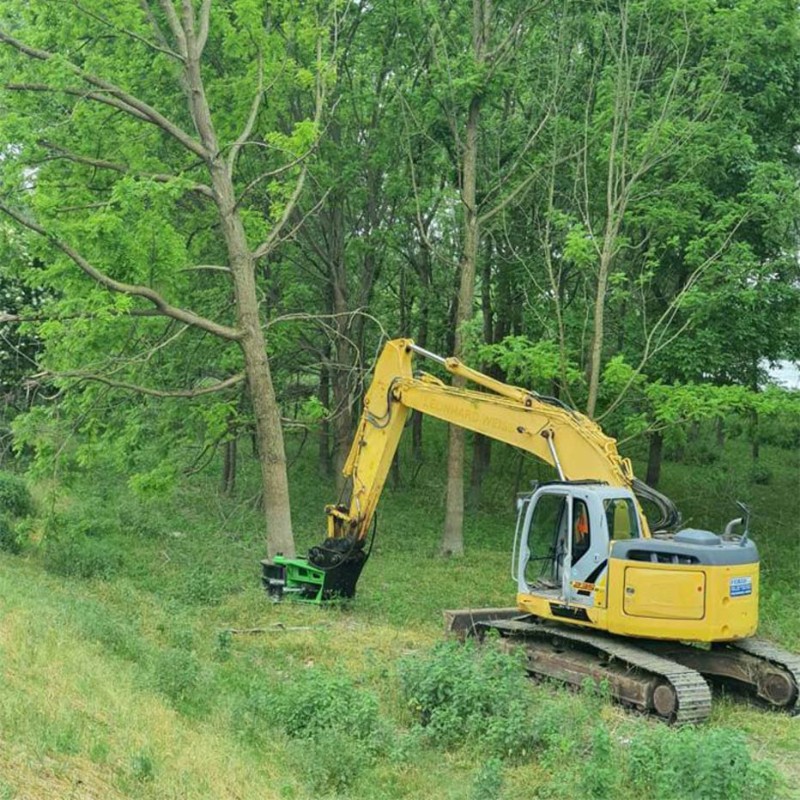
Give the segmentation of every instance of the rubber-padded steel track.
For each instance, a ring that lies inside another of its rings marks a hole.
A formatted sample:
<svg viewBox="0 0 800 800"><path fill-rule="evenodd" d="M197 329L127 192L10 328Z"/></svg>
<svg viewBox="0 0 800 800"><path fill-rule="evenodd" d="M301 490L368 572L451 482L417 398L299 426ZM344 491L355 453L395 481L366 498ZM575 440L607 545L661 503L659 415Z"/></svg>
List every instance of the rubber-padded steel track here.
<svg viewBox="0 0 800 800"><path fill-rule="evenodd" d="M769 662L783 669L790 674L797 689L793 705L788 706L786 710L793 714L800 714L800 655L789 652L766 640L757 638L750 638L729 643L729 647L741 650L751 655Z"/></svg>
<svg viewBox="0 0 800 800"><path fill-rule="evenodd" d="M494 628L506 636L524 638L557 638L589 647L623 663L627 667L661 677L671 685L677 697L677 709L672 721L676 724L696 724L706 720L711 710L711 690L703 676L695 670L627 643L610 635L595 634L539 623L526 622L522 620L499 620L482 624L481 627Z"/></svg>

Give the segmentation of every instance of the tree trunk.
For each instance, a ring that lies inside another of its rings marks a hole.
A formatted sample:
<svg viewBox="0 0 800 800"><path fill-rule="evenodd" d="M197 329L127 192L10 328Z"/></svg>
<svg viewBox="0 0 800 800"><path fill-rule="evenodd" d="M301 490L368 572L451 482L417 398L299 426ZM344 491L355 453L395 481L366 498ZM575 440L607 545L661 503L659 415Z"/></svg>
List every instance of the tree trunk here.
<svg viewBox="0 0 800 800"><path fill-rule="evenodd" d="M235 296L237 323L243 334L239 342L244 357L248 388L255 418L255 432L262 475L263 503L267 532L267 553L270 558L279 553L291 557L296 554L292 530L287 471L280 412L273 384L264 335L261 324L253 258L248 245L243 223L236 207L232 182L226 164L218 158L211 165L212 184L221 222L221 229L227 248Z"/></svg>
<svg viewBox="0 0 800 800"><path fill-rule="evenodd" d="M427 348L430 313L430 304L432 288L432 274L431 255L427 245L422 244L419 261L419 274L421 285L420 295L419 324L416 342L420 347ZM415 465L423 460L423 415L416 410L412 416L411 424L412 430L412 460Z"/></svg>
<svg viewBox="0 0 800 800"><path fill-rule="evenodd" d="M470 480L469 495L469 507L476 510L480 502L481 490L484 476L490 465L492 439L476 433L473 439L473 453ZM491 272L492 254L489 246L482 267L481 304L483 320L483 339L486 344L493 344L495 331L491 295L492 276ZM494 377L499 377L497 368L482 363L481 369Z"/></svg>
<svg viewBox="0 0 800 800"><path fill-rule="evenodd" d="M592 419L595 414L599 390L600 377L602 365L602 354L604 335L604 319L605 301L608 285L609 270L611 259L610 254L605 249L601 255L596 291L594 310L593 330L588 371L588 395L586 415Z"/></svg>
<svg viewBox="0 0 800 800"><path fill-rule="evenodd" d="M210 175L213 198L218 211L221 232L226 245L229 267L234 290L236 321L241 334L239 342L244 358L247 383L254 414L255 430L261 469L266 533L267 554L269 558L279 553L291 557L295 556L286 460L280 412L273 384L261 319L255 275L255 260L251 251L238 205L231 170L219 145L205 91L199 62L201 46L194 32L194 19L191 4L183 4L183 11L186 40L185 65L185 91L194 123L207 154L206 161Z"/></svg>
<svg viewBox="0 0 800 800"><path fill-rule="evenodd" d="M223 444L223 466L221 486L222 493L227 496L231 496L235 490L237 461L237 438L231 438Z"/></svg>
<svg viewBox="0 0 800 800"><path fill-rule="evenodd" d="M476 509L480 503L483 480L491 462L491 452L492 440L485 436L476 433L474 438L473 449L473 455L470 478L469 501L470 508Z"/></svg>
<svg viewBox="0 0 800 800"><path fill-rule="evenodd" d="M646 476L646 483L656 489L660 480L663 446L663 433L659 431L654 431L649 438L649 445L648 460Z"/></svg>
<svg viewBox="0 0 800 800"><path fill-rule="evenodd" d="M332 475L333 471L333 465L330 450L330 424L327 417L321 421L318 436L318 462L321 474L329 479ZM330 382L327 364L323 364L320 373L318 392L318 398L320 402L325 409L329 409L329 404Z"/></svg>
<svg viewBox="0 0 800 800"><path fill-rule="evenodd" d="M479 224L476 196L478 132L481 98L475 95L470 105L466 129L463 159L462 198L465 226L463 255L460 272L460 282L457 303L456 324L454 334L454 355L461 358L463 351L463 326L472 316L476 268L479 244ZM442 550L443 555L463 555L464 482L463 475L465 444L465 430L451 424L450 429L448 456L446 510ZM453 380L453 387L464 388L465 380L456 375ZM475 0L475 6L480 5L479 0Z"/></svg>

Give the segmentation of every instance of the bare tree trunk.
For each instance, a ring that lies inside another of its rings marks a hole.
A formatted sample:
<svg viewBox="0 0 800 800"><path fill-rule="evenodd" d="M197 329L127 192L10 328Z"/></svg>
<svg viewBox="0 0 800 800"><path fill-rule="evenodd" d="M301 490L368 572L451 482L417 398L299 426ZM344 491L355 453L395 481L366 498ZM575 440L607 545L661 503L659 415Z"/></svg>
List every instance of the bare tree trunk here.
<svg viewBox="0 0 800 800"><path fill-rule="evenodd" d="M478 138L481 98L476 96L472 98L466 127L463 159L462 200L464 211L464 248L460 271L460 283L457 302L456 324L454 334L454 355L460 358L463 352L464 325L472 315L476 269L479 244L479 224L476 201ZM442 555L463 555L464 477L465 430L451 424L450 429L448 458L446 511L442 549ZM464 388L465 381L457 375L453 380L453 386ZM480 0L475 0L474 7L481 7Z"/></svg>
<svg viewBox="0 0 800 800"><path fill-rule="evenodd" d="M469 496L469 507L473 509L477 508L480 502L483 479L490 465L491 456L492 440L480 434L475 434L473 440L473 452L470 479ZM483 321L483 339L486 344L494 344L494 336L493 313L491 295L492 276L491 272L492 254L487 247L487 253L482 268L481 302ZM496 377L497 370L490 365L482 364L482 370Z"/></svg>
<svg viewBox="0 0 800 800"><path fill-rule="evenodd" d="M602 353L605 330L604 323L605 302L608 286L609 269L611 261L610 253L604 249L600 259L599 271L597 279L594 309L593 330L588 369L588 396L586 413L590 418L594 417L597 403L602 363Z"/></svg>
<svg viewBox="0 0 800 800"><path fill-rule="evenodd" d="M235 490L237 466L237 438L231 438L223 444L223 467L221 487L222 493L227 496L231 496Z"/></svg>
<svg viewBox="0 0 800 800"><path fill-rule="evenodd" d="M272 379L261 321L255 275L255 260L249 244L237 203L232 174L233 161L226 161L220 150L204 88L200 67L201 43L196 35L194 13L190 4L183 4L183 26L185 38L185 77L187 98L196 129L208 154L207 160L214 202L218 210L222 235L226 245L235 297L237 324L242 333L239 343L244 357L247 382L254 414L256 436L262 475L263 503L267 532L267 553L270 558L278 553L295 556L286 462L280 412Z"/></svg>
<svg viewBox="0 0 800 800"><path fill-rule="evenodd" d="M646 476L646 483L656 489L660 480L663 448L663 433L659 431L654 431L649 438L648 462Z"/></svg>
<svg viewBox="0 0 800 800"><path fill-rule="evenodd" d="M428 337L430 313L430 297L432 290L432 275L431 254L427 245L422 244L419 261L419 274L421 285L420 295L419 326L416 341L419 347L428 348ZM411 424L412 430L412 461L418 465L423 459L423 415L416 410L412 416Z"/></svg>
<svg viewBox="0 0 800 800"><path fill-rule="evenodd" d="M330 450L330 424L327 417L320 423L318 443L318 462L321 473L327 477L331 477L333 472L333 465ZM327 365L323 364L320 373L318 392L318 398L320 402L325 409L329 408L330 383L328 369Z"/></svg>
<svg viewBox="0 0 800 800"><path fill-rule="evenodd" d="M270 558L279 553L290 557L296 555L292 530L287 471L280 412L273 385L264 336L260 324L255 281L251 262L249 268L234 269L234 259L230 259L237 299L237 316L239 324L246 333L240 343L244 355L249 390L255 418L255 430L262 474L263 503L267 529L267 553Z"/></svg>

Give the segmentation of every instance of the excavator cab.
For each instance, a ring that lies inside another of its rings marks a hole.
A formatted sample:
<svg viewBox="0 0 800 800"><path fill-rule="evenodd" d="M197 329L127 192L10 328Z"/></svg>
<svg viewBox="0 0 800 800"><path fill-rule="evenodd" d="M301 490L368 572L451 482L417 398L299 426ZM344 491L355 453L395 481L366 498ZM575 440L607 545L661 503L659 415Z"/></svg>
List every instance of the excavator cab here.
<svg viewBox="0 0 800 800"><path fill-rule="evenodd" d="M641 536L635 500L631 492L620 488L610 488L600 483L559 481L536 486L530 494L521 498L517 526L517 538L514 550L519 552L519 558L514 568L519 594L535 594L554 598L561 602L595 607L595 587L603 582L608 566L611 541L636 539Z"/></svg>
<svg viewBox="0 0 800 800"><path fill-rule="evenodd" d="M672 536L651 537L644 534L637 500L631 490L590 481L557 481L536 486L530 494L520 498L511 571L518 587L518 608L544 619L558 619L627 636L702 641L725 641L743 638L753 634L757 618L758 553L748 536L732 537L732 524L746 525L744 519L731 522L722 537L709 531L685 529Z"/></svg>

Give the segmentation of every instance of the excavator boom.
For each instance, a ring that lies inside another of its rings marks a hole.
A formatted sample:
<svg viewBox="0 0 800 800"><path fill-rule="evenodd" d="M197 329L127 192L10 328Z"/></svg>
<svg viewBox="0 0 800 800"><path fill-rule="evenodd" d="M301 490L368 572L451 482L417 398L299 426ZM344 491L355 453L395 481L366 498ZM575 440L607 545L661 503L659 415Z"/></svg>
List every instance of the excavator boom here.
<svg viewBox="0 0 800 800"><path fill-rule="evenodd" d="M414 410L473 431L531 453L556 468L562 480L588 480L631 489L635 478L630 461L619 456L615 440L607 435L591 420L578 412L522 388L510 386L463 365L458 359L441 357L417 347L410 339L388 341L375 365L372 383L364 399L364 408L343 473L353 483L348 503L328 507L328 536L334 538L346 536L361 540L366 537L405 424L408 412ZM487 390L479 392L445 385L441 380L426 374L415 377L411 369L414 354L436 361L449 372ZM650 534L646 518L640 513L641 526L646 537Z"/></svg>

